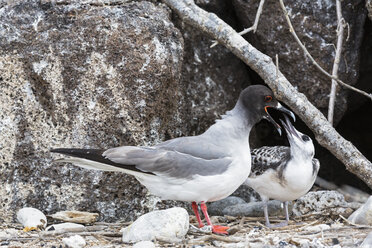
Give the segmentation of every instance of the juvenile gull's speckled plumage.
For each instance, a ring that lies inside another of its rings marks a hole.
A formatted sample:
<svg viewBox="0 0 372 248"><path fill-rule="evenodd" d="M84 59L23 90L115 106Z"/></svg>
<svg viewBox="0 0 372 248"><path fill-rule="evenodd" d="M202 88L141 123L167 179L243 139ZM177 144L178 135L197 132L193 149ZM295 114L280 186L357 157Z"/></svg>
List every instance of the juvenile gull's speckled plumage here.
<svg viewBox="0 0 372 248"><path fill-rule="evenodd" d="M295 200L308 192L314 183L319 169L319 161L314 158L314 147L311 139L294 128L287 117L286 122L282 122L287 134L290 147L280 146L269 147L265 146L251 151L252 157L252 162L251 173L245 183L247 185L251 187L258 192L265 203L264 208L264 212L267 226L272 226L269 221L267 206L267 200L272 199L279 200L285 202L285 207L286 221L279 225L286 225L289 219L288 212L288 201Z"/></svg>
<svg viewBox="0 0 372 248"><path fill-rule="evenodd" d="M151 147L122 146L105 150L65 149L55 149L51 151L73 156L71 159L63 159L62 162L71 162L80 167L108 171L119 171L135 176L151 193L165 199L185 201L191 202L200 226L203 226L200 219L196 203L201 203L201 208L206 218L208 225L211 225L207 212L205 202L210 201L215 201L225 198L235 191L247 178L251 169L251 155L246 152L249 147L249 134L253 126L262 119L265 118L272 122L277 129L279 126L268 113L267 108L275 108L293 116L293 113L281 106L274 97L272 91L265 86L255 85L249 87L242 91L234 108L225 115L201 135L172 139ZM212 230L216 233L226 233L226 227L212 226Z"/></svg>

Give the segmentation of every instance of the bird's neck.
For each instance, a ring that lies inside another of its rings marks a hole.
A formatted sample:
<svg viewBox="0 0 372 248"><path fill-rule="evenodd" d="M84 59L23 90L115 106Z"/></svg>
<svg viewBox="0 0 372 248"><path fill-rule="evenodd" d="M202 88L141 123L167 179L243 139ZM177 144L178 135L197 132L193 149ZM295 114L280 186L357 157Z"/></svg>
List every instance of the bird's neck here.
<svg viewBox="0 0 372 248"><path fill-rule="evenodd" d="M293 161L295 161L301 165L305 165L311 164L311 162L313 158L313 156L310 156L309 153L310 152L304 151L304 147L299 147L291 145L290 150L291 148L291 156ZM302 162L307 162L307 164L305 163Z"/></svg>
<svg viewBox="0 0 372 248"><path fill-rule="evenodd" d="M216 137L216 139L224 137L228 139L240 140L248 142L250 132L253 126L259 121L254 118L250 117L249 112L245 111L238 103L235 108L223 115L221 119L216 121L216 123L209 128L206 132Z"/></svg>

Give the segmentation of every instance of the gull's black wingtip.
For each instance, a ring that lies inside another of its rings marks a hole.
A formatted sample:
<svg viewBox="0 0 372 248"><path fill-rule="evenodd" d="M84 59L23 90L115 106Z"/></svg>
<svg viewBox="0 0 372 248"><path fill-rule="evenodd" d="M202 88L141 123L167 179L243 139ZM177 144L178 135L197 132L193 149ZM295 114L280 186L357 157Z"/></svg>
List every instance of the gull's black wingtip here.
<svg viewBox="0 0 372 248"><path fill-rule="evenodd" d="M53 153L58 153L61 151L58 151L62 149L60 148L51 148L49 151Z"/></svg>
<svg viewBox="0 0 372 248"><path fill-rule="evenodd" d="M79 150L83 150L81 149L65 148L53 148L49 150L51 151L50 152L54 153L69 154L73 154L79 151Z"/></svg>
<svg viewBox="0 0 372 248"><path fill-rule="evenodd" d="M90 159L90 157L97 157L95 156L101 157L103 153L106 150L100 149L86 149L68 148L56 148L54 149L50 149L50 152L54 153L58 153L71 156L85 158Z"/></svg>

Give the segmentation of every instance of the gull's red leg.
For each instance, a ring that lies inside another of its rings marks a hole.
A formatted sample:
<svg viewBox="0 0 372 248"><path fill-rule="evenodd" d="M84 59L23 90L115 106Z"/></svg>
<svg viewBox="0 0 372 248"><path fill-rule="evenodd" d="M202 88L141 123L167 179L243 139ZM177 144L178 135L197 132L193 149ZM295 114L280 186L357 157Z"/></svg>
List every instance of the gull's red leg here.
<svg viewBox="0 0 372 248"><path fill-rule="evenodd" d="M199 228L203 227L205 225L202 222L202 221L199 214L198 207L197 203L196 202L192 202L192 208L194 212L198 222L199 226Z"/></svg>
<svg viewBox="0 0 372 248"><path fill-rule="evenodd" d="M229 229L229 227L216 225L212 225L212 224L207 211L207 207L205 203L203 202L201 202L200 206L202 211L204 215L208 225L212 226L212 232L218 234L227 234L229 233L225 230Z"/></svg>

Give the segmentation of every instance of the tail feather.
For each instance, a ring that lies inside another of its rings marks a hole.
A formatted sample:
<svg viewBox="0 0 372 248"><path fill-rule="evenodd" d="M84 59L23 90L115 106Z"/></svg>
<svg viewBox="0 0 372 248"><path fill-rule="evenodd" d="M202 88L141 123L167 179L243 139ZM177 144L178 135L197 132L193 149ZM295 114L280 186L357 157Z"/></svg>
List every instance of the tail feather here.
<svg viewBox="0 0 372 248"><path fill-rule="evenodd" d="M134 165L130 165L113 162L102 155L106 150L100 149L80 149L62 148L58 148L49 150L54 153L58 153L71 156L76 158L59 159L54 162L67 162L72 163L80 167L88 169L100 170L107 171L120 171L128 173L133 174L128 172L131 171L154 175L150 172L145 172L140 170Z"/></svg>
<svg viewBox="0 0 372 248"><path fill-rule="evenodd" d="M126 170L122 169L121 168L105 164L82 158L78 158L75 157L71 158L64 158L55 160L52 162L57 162L70 163L74 164L76 166L87 169L105 171L117 171L126 172Z"/></svg>

